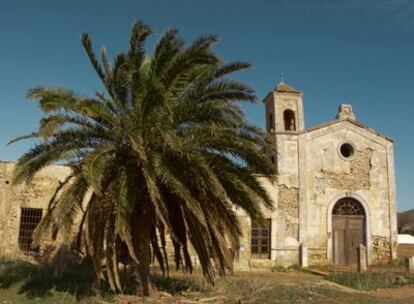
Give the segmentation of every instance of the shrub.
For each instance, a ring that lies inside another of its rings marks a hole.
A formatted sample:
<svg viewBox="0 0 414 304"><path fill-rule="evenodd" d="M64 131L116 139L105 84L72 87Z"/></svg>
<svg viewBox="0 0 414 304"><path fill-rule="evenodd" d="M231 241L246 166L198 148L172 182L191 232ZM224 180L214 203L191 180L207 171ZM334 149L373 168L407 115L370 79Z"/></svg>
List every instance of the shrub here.
<svg viewBox="0 0 414 304"><path fill-rule="evenodd" d="M193 277L186 276L182 277L173 277L153 276L152 279L153 282L158 289L162 291L165 291L171 294L178 294L184 292L188 292L192 291L203 292L209 291L212 287L202 278L193 276Z"/></svg>

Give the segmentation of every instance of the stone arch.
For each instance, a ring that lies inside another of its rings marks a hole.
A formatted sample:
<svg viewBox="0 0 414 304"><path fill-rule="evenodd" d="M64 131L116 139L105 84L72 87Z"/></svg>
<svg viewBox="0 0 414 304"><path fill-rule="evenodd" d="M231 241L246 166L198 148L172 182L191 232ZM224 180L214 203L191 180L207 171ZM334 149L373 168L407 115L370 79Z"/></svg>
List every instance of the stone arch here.
<svg viewBox="0 0 414 304"><path fill-rule="evenodd" d="M360 203L364 210L365 216L364 229L365 227L365 240L367 252L367 257L368 265L371 261L372 252L371 233L371 215L369 207L367 202L365 198L360 195L356 193L350 192L344 192L336 195L331 199L328 205L327 212L327 257L329 262L333 263L333 247L332 245L333 241L333 237L332 216L334 207L338 201L344 198L352 198L356 200Z"/></svg>
<svg viewBox="0 0 414 304"><path fill-rule="evenodd" d="M345 197L347 198L342 198L337 201L333 207L332 212L333 215L354 215L365 216L365 211L361 203L357 200L353 198Z"/></svg>

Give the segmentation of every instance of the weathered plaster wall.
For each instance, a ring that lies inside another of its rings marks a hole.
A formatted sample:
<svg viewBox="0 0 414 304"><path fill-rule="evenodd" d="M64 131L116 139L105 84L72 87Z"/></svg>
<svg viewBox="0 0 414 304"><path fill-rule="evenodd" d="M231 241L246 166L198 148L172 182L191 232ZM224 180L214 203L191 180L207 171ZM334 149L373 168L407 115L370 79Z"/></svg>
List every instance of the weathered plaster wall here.
<svg viewBox="0 0 414 304"><path fill-rule="evenodd" d="M61 166L49 166L37 174L31 183L14 186L11 183L13 172L15 165L9 162L0 162L0 256L13 256L20 253L18 246L18 237L20 221L20 208L25 207L46 209L49 201L58 185L59 181L63 181L70 172L69 168Z"/></svg>
<svg viewBox="0 0 414 304"><path fill-rule="evenodd" d="M294 264L298 264L299 236L299 155L298 134L293 134L276 133L277 164L278 172L278 195L275 201L275 205L277 210L276 222L273 224L277 227L276 240L274 246L276 263L281 266L288 266Z"/></svg>
<svg viewBox="0 0 414 304"><path fill-rule="evenodd" d="M352 194L356 195L362 199L369 209L367 213L371 217L367 221L370 227L367 227L368 259L372 263L389 261L393 252L390 245L394 241L393 237L395 228L392 219L395 215L395 183L389 181L394 179L394 172L390 165L388 150L392 150L392 143L348 121L343 121L336 124L303 135L306 139L306 168L299 168L306 171L307 224L306 235L306 243L309 249L310 263L330 263L332 256L331 243L332 241L328 223L329 219L328 208L333 199ZM345 161L340 155L338 149L343 142L352 142L356 148L355 157Z"/></svg>

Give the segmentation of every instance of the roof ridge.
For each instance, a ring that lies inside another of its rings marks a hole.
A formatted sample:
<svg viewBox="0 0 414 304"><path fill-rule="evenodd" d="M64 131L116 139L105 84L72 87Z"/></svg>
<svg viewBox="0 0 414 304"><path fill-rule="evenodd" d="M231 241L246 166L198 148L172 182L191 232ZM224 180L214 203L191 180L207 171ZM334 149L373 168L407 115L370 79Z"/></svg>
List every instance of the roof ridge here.
<svg viewBox="0 0 414 304"><path fill-rule="evenodd" d="M376 130L367 126L359 121L348 118L344 118L340 119L335 119L324 123L318 124L312 127L306 128L304 133L310 132L316 130L332 125L336 123L347 121L356 125L364 129L381 137L391 142L395 142L394 141L391 137L387 136Z"/></svg>

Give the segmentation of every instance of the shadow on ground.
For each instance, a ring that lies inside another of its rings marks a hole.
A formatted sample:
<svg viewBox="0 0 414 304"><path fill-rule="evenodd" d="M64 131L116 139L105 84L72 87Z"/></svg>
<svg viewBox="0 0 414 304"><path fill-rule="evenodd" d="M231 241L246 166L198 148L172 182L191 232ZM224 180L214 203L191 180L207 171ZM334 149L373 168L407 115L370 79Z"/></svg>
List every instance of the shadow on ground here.
<svg viewBox="0 0 414 304"><path fill-rule="evenodd" d="M0 289L7 289L12 285L20 282L19 294L24 295L29 298L39 298L52 295L52 291L59 291L69 293L75 296L77 300L95 295L93 270L87 263L72 265L59 273L53 265L38 265L23 261L10 261L1 261L0 266Z"/></svg>

